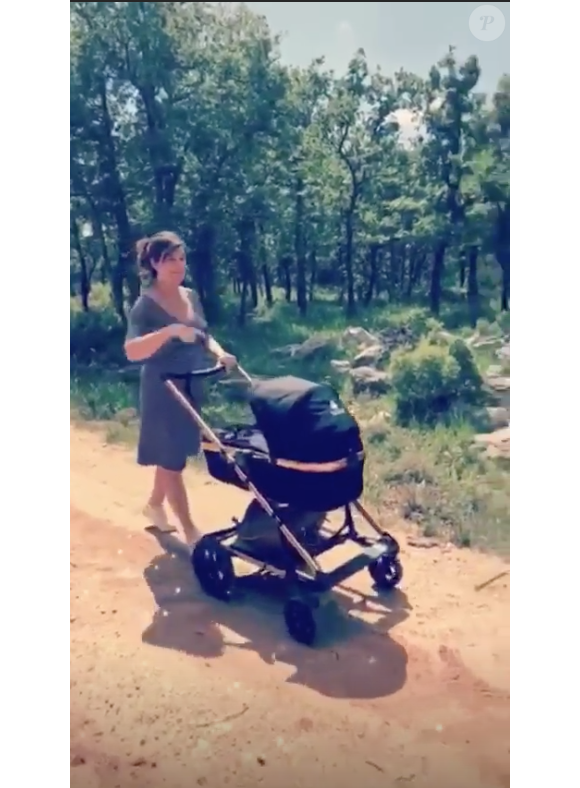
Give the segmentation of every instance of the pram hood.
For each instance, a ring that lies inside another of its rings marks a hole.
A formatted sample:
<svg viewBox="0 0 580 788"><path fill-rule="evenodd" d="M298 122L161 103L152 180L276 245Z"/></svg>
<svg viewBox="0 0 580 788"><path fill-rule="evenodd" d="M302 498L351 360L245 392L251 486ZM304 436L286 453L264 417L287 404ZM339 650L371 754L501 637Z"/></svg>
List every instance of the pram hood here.
<svg viewBox="0 0 580 788"><path fill-rule="evenodd" d="M332 387L326 384L320 384L292 376L285 376L253 383L250 395L250 403L258 428L263 434L272 457L306 463L326 463L345 459L363 450L358 424L345 407Z"/></svg>

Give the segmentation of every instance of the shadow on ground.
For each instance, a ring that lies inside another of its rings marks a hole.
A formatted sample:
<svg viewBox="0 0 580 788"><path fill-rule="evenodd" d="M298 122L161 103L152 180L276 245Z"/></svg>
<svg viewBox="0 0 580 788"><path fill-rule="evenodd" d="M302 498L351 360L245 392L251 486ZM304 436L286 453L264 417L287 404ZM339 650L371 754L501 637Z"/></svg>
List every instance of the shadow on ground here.
<svg viewBox="0 0 580 788"><path fill-rule="evenodd" d="M411 607L404 592L396 590L383 597L363 594L344 585L335 591L332 602L321 614L322 629L317 649L310 649L293 642L286 632L280 602L273 598L253 593L244 594L243 598L229 603L221 603L205 596L198 586L182 543L172 535L153 533L165 552L154 558L144 572L144 577L155 599L158 608L151 623L143 633L143 641L154 646L176 650L207 659L217 658L232 648L253 651L267 664L281 662L293 666L295 671L286 681L306 686L327 697L368 699L388 696L400 690L406 682L407 654L404 648L390 637L388 630L408 617ZM222 627L236 634L235 639L228 639ZM374 618L373 624L361 619L356 613Z"/></svg>

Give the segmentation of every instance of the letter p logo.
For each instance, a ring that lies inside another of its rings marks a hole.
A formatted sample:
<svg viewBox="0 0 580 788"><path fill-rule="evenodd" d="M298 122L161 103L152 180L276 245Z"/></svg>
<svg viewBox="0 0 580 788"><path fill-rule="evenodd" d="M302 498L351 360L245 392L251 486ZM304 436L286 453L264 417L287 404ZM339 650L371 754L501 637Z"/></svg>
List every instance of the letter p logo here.
<svg viewBox="0 0 580 788"><path fill-rule="evenodd" d="M485 41L493 41L500 37L505 28L505 17L500 9L491 5L483 5L476 8L471 14L469 18L469 27L471 32L478 40Z"/></svg>

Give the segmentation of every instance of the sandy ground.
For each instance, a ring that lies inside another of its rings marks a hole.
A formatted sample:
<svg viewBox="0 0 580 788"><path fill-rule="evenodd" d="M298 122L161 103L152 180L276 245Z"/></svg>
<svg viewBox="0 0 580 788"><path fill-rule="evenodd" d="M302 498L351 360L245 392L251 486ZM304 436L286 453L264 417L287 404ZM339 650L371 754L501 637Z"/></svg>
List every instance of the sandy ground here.
<svg viewBox="0 0 580 788"><path fill-rule="evenodd" d="M140 512L149 482L147 471L136 467L131 452L106 445L98 434L71 429L71 788L183 788L191 786L246 788L261 786L277 788L321 786L323 779L337 788L410 785L414 788L500 788L509 785L509 575L503 562L467 551L409 546L401 531L405 577L400 590L383 599L376 596L366 572L354 577L337 593L338 611L324 645L316 650L300 647L287 637L279 603L256 596L228 606L205 598L200 592L184 559L166 550L144 529ZM242 513L248 496L192 471L189 486L198 522L208 532Z"/></svg>

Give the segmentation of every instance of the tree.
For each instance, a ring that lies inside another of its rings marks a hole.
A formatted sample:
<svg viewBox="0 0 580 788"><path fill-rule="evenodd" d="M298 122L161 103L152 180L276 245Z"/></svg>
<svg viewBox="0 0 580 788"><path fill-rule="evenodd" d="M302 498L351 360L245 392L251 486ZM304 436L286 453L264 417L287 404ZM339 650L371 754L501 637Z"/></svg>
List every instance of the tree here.
<svg viewBox="0 0 580 788"><path fill-rule="evenodd" d="M459 64L452 48L426 78L400 71L391 78L371 69L362 50L355 53L344 76L338 77L325 68L322 58L301 69L281 64L277 41L264 20L242 4L73 2L71 6L71 284L88 310L91 284L95 276L110 284L114 307L121 320L140 289L132 254L136 238L165 227L179 232L187 243L190 273L210 318L219 319L225 299L236 296L240 324L263 298L271 304L280 285L287 300L296 300L297 316L304 315L322 288L333 290L350 315L385 296L391 301L424 299L438 315L450 289L459 288L475 322L495 271L501 271L501 308L509 309L509 98L509 77L503 78L490 101L476 91L480 70L475 56ZM398 120L401 112L414 114L418 132L408 140L401 135Z"/></svg>

